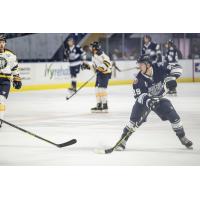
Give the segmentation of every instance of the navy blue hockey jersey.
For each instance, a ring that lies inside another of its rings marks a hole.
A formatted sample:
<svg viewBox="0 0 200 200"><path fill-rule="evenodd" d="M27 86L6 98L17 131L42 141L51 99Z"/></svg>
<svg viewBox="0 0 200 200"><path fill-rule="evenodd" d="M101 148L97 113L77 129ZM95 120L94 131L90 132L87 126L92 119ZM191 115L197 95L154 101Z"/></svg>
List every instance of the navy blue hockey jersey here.
<svg viewBox="0 0 200 200"><path fill-rule="evenodd" d="M178 54L176 48L172 47L171 46L168 50L167 48L167 51L165 55L165 62L164 60L165 64L178 63Z"/></svg>
<svg viewBox="0 0 200 200"><path fill-rule="evenodd" d="M181 76L181 72L179 67L170 69L165 67L164 66L160 67L156 64L154 64L152 65L153 69L153 75L154 76L150 77L139 72L135 78L133 85L133 88L134 96L137 100L140 103L146 105L147 100L151 97L155 97L162 96L165 92L164 82L166 77L172 76L175 72L180 74Z"/></svg>
<svg viewBox="0 0 200 200"><path fill-rule="evenodd" d="M162 60L161 50L160 49L160 45L157 44L153 42L149 42L149 44L145 45L144 43L142 50L142 55L149 55L153 63L157 63L161 64Z"/></svg>
<svg viewBox="0 0 200 200"><path fill-rule="evenodd" d="M83 50L79 45L78 45L71 47L67 47L64 54L65 54L65 58L69 61L71 67L80 65L82 64L82 60L86 60L86 54Z"/></svg>

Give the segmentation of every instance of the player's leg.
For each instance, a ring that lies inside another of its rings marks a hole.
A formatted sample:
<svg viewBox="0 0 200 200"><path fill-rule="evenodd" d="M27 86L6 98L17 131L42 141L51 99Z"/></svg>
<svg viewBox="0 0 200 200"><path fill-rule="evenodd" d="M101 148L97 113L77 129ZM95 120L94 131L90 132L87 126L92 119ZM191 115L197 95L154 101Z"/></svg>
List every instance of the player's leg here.
<svg viewBox="0 0 200 200"><path fill-rule="evenodd" d="M102 74L99 82L100 95L102 103L102 112L108 112L108 95L107 90L109 79L111 78L111 74Z"/></svg>
<svg viewBox="0 0 200 200"><path fill-rule="evenodd" d="M96 100L97 104L96 107L91 108L91 112L96 113L103 111L102 110L102 103L100 93L101 92L99 86L99 82L100 76L99 78L99 73L97 73L95 87Z"/></svg>
<svg viewBox="0 0 200 200"><path fill-rule="evenodd" d="M70 70L71 82L71 87L68 89L73 92L76 91L76 75L74 67L75 69L75 67L70 66Z"/></svg>
<svg viewBox="0 0 200 200"><path fill-rule="evenodd" d="M6 100L8 97L10 89L10 82L7 82L7 84L0 84L0 119L4 119L4 116L6 107L5 103L6 105ZM2 127L2 123L0 120L0 128Z"/></svg>
<svg viewBox="0 0 200 200"><path fill-rule="evenodd" d="M141 104L136 101L136 102L133 107L132 110L129 123L127 124L123 130L122 136L120 137L125 139L120 143L116 149L116 150L121 151L125 149L126 145L127 142L129 138L132 134L134 132L135 132L138 127L141 126L142 123L145 122L147 117L150 112L150 110L145 106Z"/></svg>
<svg viewBox="0 0 200 200"><path fill-rule="evenodd" d="M168 93L166 93L170 96L177 96L177 84L176 87L169 89ZM176 81L175 79L176 83L178 82Z"/></svg>
<svg viewBox="0 0 200 200"><path fill-rule="evenodd" d="M175 109L171 103L168 99L161 99L159 104L156 108L155 112L159 115L162 120L168 120L171 124L173 130L176 134L179 139L183 145L184 145L188 148L190 148L191 147L193 143L189 140L186 138L185 133L180 117L177 113Z"/></svg>
<svg viewBox="0 0 200 200"><path fill-rule="evenodd" d="M182 73L182 67L178 64L171 64L172 69L171 71L171 75L175 78L176 84L172 86L174 87L170 88L169 89L168 94L171 96L177 96L177 80L180 76L180 73Z"/></svg>
<svg viewBox="0 0 200 200"><path fill-rule="evenodd" d="M72 66L74 67L70 67L71 82L71 86L70 91L71 89L74 93L76 91L77 87L77 75L80 71L80 66Z"/></svg>

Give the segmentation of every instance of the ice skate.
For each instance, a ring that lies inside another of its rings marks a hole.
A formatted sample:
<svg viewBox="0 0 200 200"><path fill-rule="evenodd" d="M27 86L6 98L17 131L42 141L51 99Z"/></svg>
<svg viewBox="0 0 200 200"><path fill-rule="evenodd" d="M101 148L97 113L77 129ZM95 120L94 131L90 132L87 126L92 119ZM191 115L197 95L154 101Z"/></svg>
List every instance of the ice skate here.
<svg viewBox="0 0 200 200"><path fill-rule="evenodd" d="M103 114L104 113L108 113L108 107L107 103L104 103L102 109Z"/></svg>
<svg viewBox="0 0 200 200"><path fill-rule="evenodd" d="M184 136L183 137L179 137L179 139L183 145L187 147L189 149L193 149L192 145L194 144Z"/></svg>
<svg viewBox="0 0 200 200"><path fill-rule="evenodd" d="M68 88L68 91L71 93L75 93L76 91L76 89L71 87L72 88Z"/></svg>
<svg viewBox="0 0 200 200"><path fill-rule="evenodd" d="M76 94L76 89L74 88L68 88L68 94L66 96L67 101L68 100L70 96L74 94L75 92Z"/></svg>
<svg viewBox="0 0 200 200"><path fill-rule="evenodd" d="M91 108L91 112L94 113L101 113L102 111L102 103L98 103L96 107Z"/></svg>

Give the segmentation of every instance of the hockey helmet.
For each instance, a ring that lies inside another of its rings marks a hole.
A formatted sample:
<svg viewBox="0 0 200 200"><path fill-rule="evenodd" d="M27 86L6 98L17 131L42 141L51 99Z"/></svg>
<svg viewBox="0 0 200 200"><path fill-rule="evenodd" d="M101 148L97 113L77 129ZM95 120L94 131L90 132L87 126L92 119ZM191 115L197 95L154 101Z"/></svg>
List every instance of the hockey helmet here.
<svg viewBox="0 0 200 200"><path fill-rule="evenodd" d="M101 46L99 42L95 41L89 45L91 46L93 50L101 51Z"/></svg>
<svg viewBox="0 0 200 200"><path fill-rule="evenodd" d="M69 36L67 39L67 41L72 40L74 41L75 40L73 36Z"/></svg>
<svg viewBox="0 0 200 200"><path fill-rule="evenodd" d="M146 38L150 41L152 41L152 39L150 35L146 34L145 34L143 38L143 39Z"/></svg>
<svg viewBox="0 0 200 200"><path fill-rule="evenodd" d="M175 42L171 39L170 38L167 42L167 44L169 44L173 45L174 43Z"/></svg>
<svg viewBox="0 0 200 200"><path fill-rule="evenodd" d="M0 34L0 39L1 41L5 41L6 43L6 34Z"/></svg>

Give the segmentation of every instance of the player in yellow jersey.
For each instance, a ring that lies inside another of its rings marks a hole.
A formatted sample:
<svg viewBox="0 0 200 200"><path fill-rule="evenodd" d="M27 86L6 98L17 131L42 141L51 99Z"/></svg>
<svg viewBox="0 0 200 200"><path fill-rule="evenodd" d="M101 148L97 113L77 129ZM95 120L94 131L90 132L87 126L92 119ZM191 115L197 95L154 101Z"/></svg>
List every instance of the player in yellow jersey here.
<svg viewBox="0 0 200 200"><path fill-rule="evenodd" d="M4 119L5 107L6 100L8 97L11 85L11 79L13 83L13 87L16 89L20 89L22 85L21 79L19 75L18 68L18 64L16 55L11 51L5 48L6 44L6 35L4 34L0 34L0 119ZM0 128L2 125L2 121L0 121Z"/></svg>
<svg viewBox="0 0 200 200"><path fill-rule="evenodd" d="M110 59L103 51L99 42L95 41L90 45L93 56L92 57L92 66L90 66L86 63L82 64L85 65L85 68L93 68L96 72L96 84L95 82L96 94L97 106L93 108L91 108L91 112L94 113L104 112L108 112L108 104L107 95L108 97L107 90L108 84L111 77L112 71L112 67Z"/></svg>

